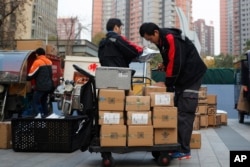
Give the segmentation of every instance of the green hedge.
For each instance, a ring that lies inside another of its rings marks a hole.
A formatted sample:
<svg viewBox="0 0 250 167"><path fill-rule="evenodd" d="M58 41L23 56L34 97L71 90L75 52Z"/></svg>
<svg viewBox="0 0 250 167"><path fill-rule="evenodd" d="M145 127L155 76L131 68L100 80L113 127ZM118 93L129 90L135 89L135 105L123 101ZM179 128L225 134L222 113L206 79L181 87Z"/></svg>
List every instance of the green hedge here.
<svg viewBox="0 0 250 167"><path fill-rule="evenodd" d="M203 78L202 84L235 84L235 76L236 70L232 68L217 68L215 69L207 69L207 70ZM166 81L165 80L165 72L158 71L154 70L152 70L151 76L152 74L152 79L156 82Z"/></svg>

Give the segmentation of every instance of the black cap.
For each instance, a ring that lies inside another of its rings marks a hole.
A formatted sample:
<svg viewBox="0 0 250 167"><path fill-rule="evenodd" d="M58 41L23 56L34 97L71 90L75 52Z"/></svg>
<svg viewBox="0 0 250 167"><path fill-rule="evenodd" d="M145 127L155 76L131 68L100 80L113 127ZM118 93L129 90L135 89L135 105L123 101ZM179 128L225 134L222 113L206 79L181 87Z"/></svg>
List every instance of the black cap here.
<svg viewBox="0 0 250 167"><path fill-rule="evenodd" d="M36 54L41 55L45 55L45 50L42 48L37 48L35 52Z"/></svg>

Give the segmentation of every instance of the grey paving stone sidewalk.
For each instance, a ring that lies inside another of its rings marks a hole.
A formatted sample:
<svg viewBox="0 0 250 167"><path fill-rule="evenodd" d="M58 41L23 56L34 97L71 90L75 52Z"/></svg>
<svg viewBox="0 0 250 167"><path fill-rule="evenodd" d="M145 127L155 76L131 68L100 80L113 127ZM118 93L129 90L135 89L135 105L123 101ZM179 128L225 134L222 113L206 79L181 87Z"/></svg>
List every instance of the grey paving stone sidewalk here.
<svg viewBox="0 0 250 167"><path fill-rule="evenodd" d="M233 149L234 150L240 149L245 146L246 150L249 150L250 142L250 122L248 118L244 124L239 124L237 119L228 119L228 125L215 128L211 127L201 129L202 144L201 149L192 149L192 158L187 160L172 160L169 166L174 167L229 167L229 151ZM82 152L78 150L72 153L37 153L15 152L11 149L3 150L5 149L0 149L0 167L102 167L102 159L100 153L96 153ZM151 152L130 152L132 153L116 154L112 154L116 162L116 167L154 167L158 166L151 154ZM235 138L239 141L235 142L226 141L229 136L231 138ZM224 138L221 136L227 136Z"/></svg>

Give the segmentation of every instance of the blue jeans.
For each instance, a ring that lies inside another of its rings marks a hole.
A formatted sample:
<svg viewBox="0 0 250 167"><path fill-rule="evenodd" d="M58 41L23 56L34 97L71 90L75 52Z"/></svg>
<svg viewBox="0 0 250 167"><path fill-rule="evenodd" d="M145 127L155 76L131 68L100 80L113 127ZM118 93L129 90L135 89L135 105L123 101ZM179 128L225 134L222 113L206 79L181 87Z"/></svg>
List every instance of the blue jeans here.
<svg viewBox="0 0 250 167"><path fill-rule="evenodd" d="M40 91L36 91L38 90L34 91L33 96L33 101L32 103L33 109L36 115L39 113L43 116L46 116L48 113L47 98L47 97L49 93L48 92Z"/></svg>

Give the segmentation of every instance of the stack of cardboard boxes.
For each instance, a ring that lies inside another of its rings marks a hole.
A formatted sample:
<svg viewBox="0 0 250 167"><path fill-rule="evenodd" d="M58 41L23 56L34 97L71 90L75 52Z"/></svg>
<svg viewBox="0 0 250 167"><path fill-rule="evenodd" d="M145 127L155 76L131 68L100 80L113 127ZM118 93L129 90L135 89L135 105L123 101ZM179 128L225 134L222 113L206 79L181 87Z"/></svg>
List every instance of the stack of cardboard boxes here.
<svg viewBox="0 0 250 167"><path fill-rule="evenodd" d="M99 124L101 125L100 136L100 144L102 147L117 146L150 146L162 144L173 144L177 143L177 109L174 105L174 94L166 91L166 87L154 86L146 86L143 88L142 95L133 95L130 90L131 86L131 75L128 69L103 68L99 67L96 72L96 86L99 90L98 96L99 116ZM207 86L202 86L199 92L199 101L196 113L190 145L193 150L201 147L201 134L199 131L201 127L206 127L211 126L216 127L226 122L226 113L220 114L217 113L217 99L216 95L207 95Z"/></svg>
<svg viewBox="0 0 250 167"><path fill-rule="evenodd" d="M111 78L107 79L102 79L107 72L110 77L109 68L104 68L98 67L96 74L96 81L100 83L95 84L98 89L98 102L100 131L100 144L102 147L123 146L151 146L161 144L177 144L177 108L174 107L174 94L167 92L165 87L149 86L144 87L142 95L134 95L130 90L131 86L131 82L125 85L124 82L119 85L115 86L113 82L122 83L118 80L124 80L126 76L128 76L127 80L131 80L131 75L126 73L128 69L115 69L111 69L113 74ZM112 87L108 86L112 85Z"/></svg>
<svg viewBox="0 0 250 167"><path fill-rule="evenodd" d="M207 88L206 86L202 86L200 89L199 94L199 99L198 106L196 112L196 118L194 124L194 130L198 130L201 128L214 127L218 127L221 125L227 125L227 113L225 112L217 112L217 95L213 94L208 94L207 92Z"/></svg>
<svg viewBox="0 0 250 167"><path fill-rule="evenodd" d="M99 124L101 125L100 136L101 140L100 141L101 146L152 146L156 144L172 144L177 143L177 110L173 104L173 93L169 93L165 92L166 88L160 87L146 86L142 96L127 94L127 90L111 89L99 89L98 101L99 109Z"/></svg>
<svg viewBox="0 0 250 167"><path fill-rule="evenodd" d="M196 111L196 115L195 120L193 126L193 133L191 139L190 147L193 149L199 149L201 146L201 135L199 131L201 128L214 127L218 127L221 125L227 125L227 112L217 112L217 102L217 95L213 94L208 94L207 91L207 87L202 85L199 91L199 98L198 105Z"/></svg>

